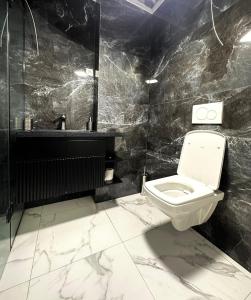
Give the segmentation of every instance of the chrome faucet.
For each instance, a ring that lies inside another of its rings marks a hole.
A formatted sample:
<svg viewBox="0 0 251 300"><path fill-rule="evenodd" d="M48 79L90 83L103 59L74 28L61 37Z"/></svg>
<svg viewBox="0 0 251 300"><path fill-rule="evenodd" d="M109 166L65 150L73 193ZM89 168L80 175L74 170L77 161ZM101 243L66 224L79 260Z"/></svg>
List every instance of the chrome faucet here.
<svg viewBox="0 0 251 300"><path fill-rule="evenodd" d="M57 130L65 130L66 128L66 117L64 114L62 115L53 121L53 123L57 123Z"/></svg>

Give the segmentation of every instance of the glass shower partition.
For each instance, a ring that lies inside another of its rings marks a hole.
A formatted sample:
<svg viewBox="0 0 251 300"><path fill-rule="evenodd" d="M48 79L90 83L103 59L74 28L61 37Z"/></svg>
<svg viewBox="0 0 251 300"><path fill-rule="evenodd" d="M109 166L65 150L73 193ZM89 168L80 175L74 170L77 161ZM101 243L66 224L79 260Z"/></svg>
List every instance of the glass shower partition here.
<svg viewBox="0 0 251 300"><path fill-rule="evenodd" d="M9 105L10 141L10 192L11 218L11 245L13 242L23 213L23 204L19 203L17 195L16 169L15 167L14 146L15 135L17 131L23 131L23 123L25 106L24 91L24 82L25 62L24 58L25 40L25 30L24 32L25 24L25 3L21 0L17 0L12 2L9 8L9 51Z"/></svg>
<svg viewBox="0 0 251 300"><path fill-rule="evenodd" d="M1 34L0 39L0 279L7 261L10 249L10 223L8 219L10 210L10 186L9 173L10 172L9 155L9 91L8 87L9 83L8 52L8 6L6 1L0 1L0 30Z"/></svg>
<svg viewBox="0 0 251 300"><path fill-rule="evenodd" d="M14 138L17 130L22 130L22 122L24 110L24 8L22 0L10 1L4 0L0 2L0 279L8 261L8 256L16 234L22 216L23 206L18 204L16 193L16 186L14 167L15 159L12 153L14 153L12 141Z"/></svg>

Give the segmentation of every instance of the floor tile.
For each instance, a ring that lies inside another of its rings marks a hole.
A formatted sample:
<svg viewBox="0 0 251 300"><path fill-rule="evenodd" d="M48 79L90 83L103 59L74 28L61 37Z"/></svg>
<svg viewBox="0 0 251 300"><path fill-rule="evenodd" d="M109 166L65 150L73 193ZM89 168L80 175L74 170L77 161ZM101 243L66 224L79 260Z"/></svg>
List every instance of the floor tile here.
<svg viewBox="0 0 251 300"><path fill-rule="evenodd" d="M6 265L0 281L0 291L2 291L8 289L12 287L30 280L31 269L32 269L33 258L25 259L15 260L8 263Z"/></svg>
<svg viewBox="0 0 251 300"><path fill-rule="evenodd" d="M27 298L29 283L30 282L26 282L26 283L21 284L10 289L0 292L0 300L26 300Z"/></svg>
<svg viewBox="0 0 251 300"><path fill-rule="evenodd" d="M40 277L32 280L29 291L28 300L44 300L79 299L97 300L102 299L116 299L131 300L142 299L147 300L153 298L125 249L123 245L118 245L103 251L72 264Z"/></svg>
<svg viewBox="0 0 251 300"><path fill-rule="evenodd" d="M125 245L154 296L156 300L168 299L186 300L195 299L240 300L245 298L251 290L251 278L244 274L237 267L233 265L218 251L201 237L192 230L181 232L176 231L170 224L159 227L148 232L143 235L125 242Z"/></svg>
<svg viewBox="0 0 251 300"><path fill-rule="evenodd" d="M34 262L32 273L32 278L36 277L51 271L102 250L117 244L121 242L108 217L104 211L94 213L93 209L90 215L88 215L89 210L87 206L82 206L75 210L71 210L62 212L62 210L55 214L47 215L42 216L40 228L38 236Z"/></svg>
<svg viewBox="0 0 251 300"><path fill-rule="evenodd" d="M0 216L0 254L1 252L0 259L0 277L2 272L1 271L2 269L6 263L8 256L10 252L10 224L6 222L6 216Z"/></svg>
<svg viewBox="0 0 251 300"><path fill-rule="evenodd" d="M170 220L170 218L164 214L154 206L143 196L139 194L135 194L104 203L105 210L121 238L124 241L141 234L161 224L168 223Z"/></svg>
<svg viewBox="0 0 251 300"><path fill-rule="evenodd" d="M13 246L11 252L9 256L8 261L9 262L17 260L31 259L33 258L35 249L37 236L41 218L40 214L34 212L33 208L32 210L28 210L24 213L21 224L20 224L16 238L15 238Z"/></svg>
<svg viewBox="0 0 251 300"><path fill-rule="evenodd" d="M85 209L86 213L88 214L95 213L95 204L92 197L88 196L89 197L84 197L55 203L43 206L42 213L42 215L52 214L61 212L64 213L71 210L80 209L80 208Z"/></svg>
<svg viewBox="0 0 251 300"><path fill-rule="evenodd" d="M42 215L43 207L44 206L37 206L39 207L30 208L26 209L25 212L26 214L41 215Z"/></svg>
<svg viewBox="0 0 251 300"><path fill-rule="evenodd" d="M4 271L6 264L7 263L0 265L0 281L2 276L2 275Z"/></svg>
<svg viewBox="0 0 251 300"><path fill-rule="evenodd" d="M33 212L35 211L31 209L26 211L23 216L18 232L13 245L12 249L8 258L8 262L5 266L0 283L0 290L4 290L29 280L31 275L32 266L35 250L36 242L40 220L41 215Z"/></svg>
<svg viewBox="0 0 251 300"><path fill-rule="evenodd" d="M192 229L184 232L177 232L169 222L168 218L145 200L146 199L138 194L95 205L91 197L87 197L26 210L0 283L0 300L25 299L32 269L32 278L29 300L86 299L133 299L151 299L160 300L164 299L181 300L201 299L230 300L251 300L251 278L250 273L242 268L225 254L203 237Z"/></svg>
<svg viewBox="0 0 251 300"><path fill-rule="evenodd" d="M246 300L251 300L251 292L243 299Z"/></svg>

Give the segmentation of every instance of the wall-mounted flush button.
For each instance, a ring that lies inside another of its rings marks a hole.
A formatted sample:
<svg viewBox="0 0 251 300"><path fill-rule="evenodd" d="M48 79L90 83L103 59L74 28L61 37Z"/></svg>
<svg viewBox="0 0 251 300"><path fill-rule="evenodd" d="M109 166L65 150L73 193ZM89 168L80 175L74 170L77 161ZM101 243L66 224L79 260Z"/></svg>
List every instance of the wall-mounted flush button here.
<svg viewBox="0 0 251 300"><path fill-rule="evenodd" d="M223 102L218 102L214 103L204 104L199 105L195 105L193 106L192 119L192 124L222 124L223 118Z"/></svg>
<svg viewBox="0 0 251 300"><path fill-rule="evenodd" d="M205 120L205 119L207 116L207 109L204 107L199 107L196 112L196 116L198 120Z"/></svg>
<svg viewBox="0 0 251 300"><path fill-rule="evenodd" d="M217 117L217 112L214 110L209 110L207 113L207 118L210 120L215 120Z"/></svg>

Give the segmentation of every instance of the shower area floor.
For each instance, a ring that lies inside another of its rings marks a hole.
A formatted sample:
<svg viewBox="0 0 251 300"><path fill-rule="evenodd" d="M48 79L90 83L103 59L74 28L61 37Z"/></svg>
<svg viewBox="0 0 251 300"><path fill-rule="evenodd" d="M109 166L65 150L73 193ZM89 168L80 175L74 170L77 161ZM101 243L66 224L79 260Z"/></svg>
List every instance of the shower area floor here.
<svg viewBox="0 0 251 300"><path fill-rule="evenodd" d="M130 300L145 299L181 300L202 299L251 300L251 280L250 273L244 269L225 254L192 229L184 232L177 232L169 222L169 218L152 205L141 195L137 194L96 205L91 197L87 197L39 207L26 210L0 283L0 300L55 300L64 299L73 300L126 299Z"/></svg>

